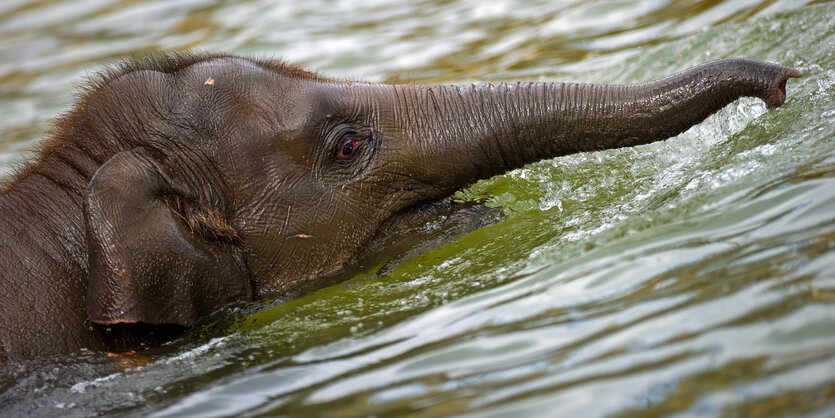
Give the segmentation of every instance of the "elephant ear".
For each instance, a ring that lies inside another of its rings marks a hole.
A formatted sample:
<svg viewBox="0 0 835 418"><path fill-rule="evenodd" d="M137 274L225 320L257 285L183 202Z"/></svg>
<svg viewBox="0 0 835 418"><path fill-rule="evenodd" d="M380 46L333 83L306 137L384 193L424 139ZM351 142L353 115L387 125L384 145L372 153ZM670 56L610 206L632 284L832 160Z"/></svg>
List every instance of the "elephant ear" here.
<svg viewBox="0 0 835 418"><path fill-rule="evenodd" d="M89 276L85 304L91 322L102 324L137 323L190 325L232 302L252 299L252 291L241 252L228 231L218 230L219 220L211 221L211 212L201 211L171 185L150 158L135 150L117 154L98 169L88 186L85 203L85 218L88 247Z"/></svg>

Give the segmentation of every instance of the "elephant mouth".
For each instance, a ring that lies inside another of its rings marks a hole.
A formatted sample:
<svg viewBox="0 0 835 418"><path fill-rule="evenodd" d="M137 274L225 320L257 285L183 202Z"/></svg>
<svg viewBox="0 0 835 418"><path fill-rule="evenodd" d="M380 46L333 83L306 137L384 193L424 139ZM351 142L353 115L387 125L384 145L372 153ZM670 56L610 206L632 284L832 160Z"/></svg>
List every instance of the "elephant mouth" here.
<svg viewBox="0 0 835 418"><path fill-rule="evenodd" d="M372 270L374 275L385 274L409 259L420 256L479 228L498 222L502 217L502 209L488 206L483 202L455 202L450 197L439 200L424 202L410 206L396 213L383 222L377 231L347 265L346 273L354 275L362 271Z"/></svg>

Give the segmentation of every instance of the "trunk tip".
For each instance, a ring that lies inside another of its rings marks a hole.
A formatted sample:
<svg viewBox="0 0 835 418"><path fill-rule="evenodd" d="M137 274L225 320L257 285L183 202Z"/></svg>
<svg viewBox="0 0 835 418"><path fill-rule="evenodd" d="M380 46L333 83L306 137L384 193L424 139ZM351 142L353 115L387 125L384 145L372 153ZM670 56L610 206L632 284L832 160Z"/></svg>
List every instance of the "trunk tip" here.
<svg viewBox="0 0 835 418"><path fill-rule="evenodd" d="M802 73L796 69L785 67L783 67L774 84L767 87L765 93L762 97L769 109L773 109L782 106L786 100L787 92L787 81L791 78L798 78L802 77Z"/></svg>

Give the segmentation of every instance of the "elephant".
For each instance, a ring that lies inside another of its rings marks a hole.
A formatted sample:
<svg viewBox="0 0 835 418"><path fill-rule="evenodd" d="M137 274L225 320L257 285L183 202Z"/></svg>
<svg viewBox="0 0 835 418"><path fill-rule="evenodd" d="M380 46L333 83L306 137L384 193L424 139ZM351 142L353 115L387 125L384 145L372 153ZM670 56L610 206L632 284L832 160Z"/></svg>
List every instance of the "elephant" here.
<svg viewBox="0 0 835 418"><path fill-rule="evenodd" d="M217 54L171 53L153 57L132 59L110 67L92 81L31 158L6 181L0 192L0 357L4 362L91 350L110 350L196 325L212 315L242 303L299 294L340 274L382 236L398 239L393 227L421 222L450 195L473 183L543 159L576 153L640 145L673 137L743 96L757 97L771 110L785 103L787 79L802 76L796 69L740 57L709 62L653 82L629 85L530 82L465 85L395 85L331 79L285 62Z"/></svg>

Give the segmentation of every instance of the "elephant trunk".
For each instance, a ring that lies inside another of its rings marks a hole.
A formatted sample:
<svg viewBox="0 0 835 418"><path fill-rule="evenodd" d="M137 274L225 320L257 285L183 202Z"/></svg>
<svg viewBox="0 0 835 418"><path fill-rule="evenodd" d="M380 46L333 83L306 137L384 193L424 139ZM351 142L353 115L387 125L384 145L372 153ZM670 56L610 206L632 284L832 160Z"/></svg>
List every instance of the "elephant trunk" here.
<svg viewBox="0 0 835 418"><path fill-rule="evenodd" d="M409 145L394 147L407 153L406 158L422 167L423 181L436 185L448 185L442 193L450 193L464 185L543 159L580 152L632 146L649 143L678 135L740 97L750 96L762 99L769 108L779 107L785 101L787 79L801 76L797 70L769 63L744 59L725 59L704 64L659 80L635 85L602 85L553 83L477 84L465 87L453 86L373 86L389 93L384 95L392 103L378 103L373 98L366 104L377 107L382 127L393 126L404 138L395 139ZM364 96L380 98L378 93Z"/></svg>

